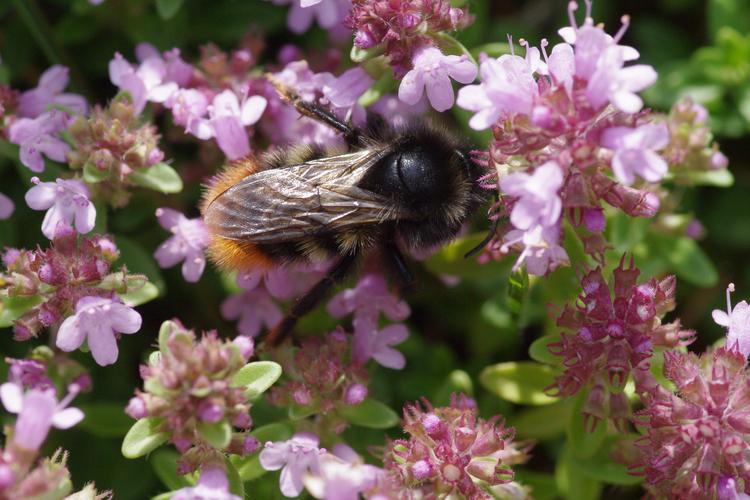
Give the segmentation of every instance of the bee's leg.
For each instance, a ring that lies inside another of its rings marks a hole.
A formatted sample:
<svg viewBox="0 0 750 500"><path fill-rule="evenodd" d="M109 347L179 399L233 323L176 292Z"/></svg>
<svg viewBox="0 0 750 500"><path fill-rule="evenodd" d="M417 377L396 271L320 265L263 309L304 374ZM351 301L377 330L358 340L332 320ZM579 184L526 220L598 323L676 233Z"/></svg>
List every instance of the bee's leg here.
<svg viewBox="0 0 750 500"><path fill-rule="evenodd" d="M306 294L299 298L279 324L269 333L266 339L266 343L273 347L278 346L291 332L299 318L303 316L313 309L323 299L330 288L336 284L342 281L351 270L357 259L358 255L353 252L342 257L329 271L328 275L320 281L311 289Z"/></svg>
<svg viewBox="0 0 750 500"><path fill-rule="evenodd" d="M385 251L391 262L393 268L396 272L401 282L402 290L409 290L414 282L414 277L408 267L403 255L395 243L391 242L386 245Z"/></svg>
<svg viewBox="0 0 750 500"><path fill-rule="evenodd" d="M292 105L302 115L307 116L324 124L343 134L348 146L358 145L363 134L359 129L346 122L341 120L325 107L315 103L306 101L299 96L295 91L282 83L270 74L265 76L275 87L281 98L286 102Z"/></svg>

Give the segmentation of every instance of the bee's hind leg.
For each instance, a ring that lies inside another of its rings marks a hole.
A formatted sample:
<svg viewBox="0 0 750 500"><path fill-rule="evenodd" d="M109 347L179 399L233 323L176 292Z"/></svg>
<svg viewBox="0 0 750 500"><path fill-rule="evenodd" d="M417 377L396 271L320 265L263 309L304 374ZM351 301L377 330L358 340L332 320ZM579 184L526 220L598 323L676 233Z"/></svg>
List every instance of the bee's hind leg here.
<svg viewBox="0 0 750 500"><path fill-rule="evenodd" d="M329 289L341 281L347 276L354 266L358 257L357 253L349 253L342 257L329 271L328 275L320 281L304 295L299 298L279 324L269 333L266 339L266 343L272 347L275 347L282 343L291 332L299 319L310 311L322 301Z"/></svg>
<svg viewBox="0 0 750 500"><path fill-rule="evenodd" d="M413 275L409 268L403 255L395 243L391 242L386 245L385 249L385 253L390 262L392 268L400 282L400 290L402 293L410 291L412 288L415 280Z"/></svg>

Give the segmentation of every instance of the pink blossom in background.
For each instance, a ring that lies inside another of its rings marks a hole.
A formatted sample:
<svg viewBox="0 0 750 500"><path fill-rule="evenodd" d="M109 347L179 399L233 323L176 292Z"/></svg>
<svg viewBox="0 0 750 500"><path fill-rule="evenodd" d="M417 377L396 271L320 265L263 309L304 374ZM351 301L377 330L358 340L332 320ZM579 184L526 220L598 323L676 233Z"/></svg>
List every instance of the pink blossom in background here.
<svg viewBox="0 0 750 500"><path fill-rule="evenodd" d="M242 292L231 296L224 300L221 305L221 314L223 318L232 321L239 320L237 327L240 334L252 337L258 336L264 326L269 329L276 326L283 318L283 314L280 308L273 300L264 287L258 287L252 290Z"/></svg>
<svg viewBox="0 0 750 500"><path fill-rule="evenodd" d="M380 331L376 322L367 317L355 317L353 321L354 336L352 342L352 357L355 362L362 364L366 363L369 359L374 359L379 364L385 367L398 370L403 369L406 364L404 355L392 347L405 341L409 337L409 332L406 326L400 323L388 325Z"/></svg>
<svg viewBox="0 0 750 500"><path fill-rule="evenodd" d="M514 271L518 269L525 263L528 273L532 275L542 276L562 265L569 265L569 258L566 251L559 243L561 229L559 225L547 226L537 225L525 230L514 229L507 232L503 239L501 252L506 253L513 247L519 247L520 253L513 268Z"/></svg>
<svg viewBox="0 0 750 500"><path fill-rule="evenodd" d="M500 179L500 189L505 193L517 198L510 216L511 223L518 229L527 230L537 225L547 227L557 223L561 215L562 203L559 192L564 180L564 173L560 166L554 161L550 161L534 169L532 173L517 172L505 176Z"/></svg>
<svg viewBox="0 0 750 500"><path fill-rule="evenodd" d="M352 313L356 316L374 318L382 312L390 321L403 321L408 317L411 311L406 301L401 300L389 291L387 281L379 274L366 274L360 278L355 288L343 290L334 296L327 305L327 311L333 316L339 318Z"/></svg>
<svg viewBox="0 0 750 500"><path fill-rule="evenodd" d="M176 491L170 498L173 500L242 500L239 496L232 494L229 489L229 483L225 471L219 467L206 466L201 472L200 477L196 486L182 488Z"/></svg>
<svg viewBox="0 0 750 500"><path fill-rule="evenodd" d="M209 235L202 218L188 219L181 213L169 208L158 208L156 214L159 224L173 235L159 246L153 255L161 268L171 267L182 261L182 274L187 282L198 282L205 268L206 262L204 253L209 241Z"/></svg>
<svg viewBox="0 0 750 500"><path fill-rule="evenodd" d="M277 299L286 300L301 295L307 291L324 276L328 265L307 265L299 266L290 265L286 266L279 266L269 269L256 269L238 273L237 278L237 285L247 291L255 289L262 281L265 288L271 296Z"/></svg>
<svg viewBox="0 0 750 500"><path fill-rule="evenodd" d="M636 174L649 182L658 182L667 174L668 166L665 160L656 152L664 149L669 143L669 130L665 124L646 124L636 128L620 127L607 128L602 134L601 145L614 151L614 156L612 160L612 169L619 181L627 186L633 184Z"/></svg>
<svg viewBox="0 0 750 500"><path fill-rule="evenodd" d="M27 118L35 118L47 111L50 106L57 105L64 107L76 114L85 114L87 110L87 104L85 98L77 94L62 93L69 81L69 68L59 65L54 65L43 73L36 88L24 92L19 96L17 112L19 116Z"/></svg>
<svg viewBox="0 0 750 500"><path fill-rule="evenodd" d="M44 171L44 162L42 154L55 161L63 163L66 159L66 154L71 150L70 146L59 137L59 132L67 128L70 122L70 117L61 111L55 109L33 118L22 118L13 122L7 131L10 142L20 146L20 158L22 163L31 170L38 173Z"/></svg>
<svg viewBox="0 0 750 500"><path fill-rule="evenodd" d="M9 197L2 193L0 193L0 220L4 220L9 218L13 214L15 207L14 203Z"/></svg>
<svg viewBox="0 0 750 500"><path fill-rule="evenodd" d="M727 311L717 310L712 310L712 317L716 323L727 328L726 346L730 349L738 349L746 359L750 354L750 304L746 301L741 301L732 308L731 303L731 294L735 289L734 284L729 284L726 291Z"/></svg>
<svg viewBox="0 0 750 500"><path fill-rule="evenodd" d="M391 94L385 94L367 109L370 110L382 116L389 123L396 127L403 126L415 117L423 115L429 108L428 104L425 99L420 99L416 104L410 105L400 100L397 95Z"/></svg>
<svg viewBox="0 0 750 500"><path fill-rule="evenodd" d="M109 75L111 82L123 91L127 91L132 98L136 114L140 113L144 108L147 101L163 103L169 99L180 87L189 83L192 76L192 67L182 60L178 48L164 53L163 58L153 46L146 44L139 44L135 50L140 64L136 66L128 62L120 53L116 53L114 57L109 64Z"/></svg>
<svg viewBox="0 0 750 500"><path fill-rule="evenodd" d="M61 325L57 335L56 346L64 351L69 352L79 348L86 341L93 357L97 364L104 366L112 364L117 360L118 352L116 334L120 333L129 334L135 333L140 330L142 321L140 314L129 306L108 298L88 296L78 300L75 314L67 318Z"/></svg>
<svg viewBox="0 0 750 500"><path fill-rule="evenodd" d="M473 82L477 74L477 67L465 56L445 55L438 49L434 47L425 47L416 52L413 59L413 69L406 73L399 86L398 95L401 100L412 105L417 104L425 91L432 107L438 111L445 111L454 105L454 93L451 78L461 83L466 84Z"/></svg>
<svg viewBox="0 0 750 500"><path fill-rule="evenodd" d="M166 107L171 109L173 118L175 124L185 127L188 133L187 126L193 121L204 117L208 109L209 102L205 94L198 90L190 88L186 89L181 88L172 94L164 103Z"/></svg>
<svg viewBox="0 0 750 500"><path fill-rule="evenodd" d="M54 182L42 182L35 176L32 180L33 185L25 195L25 199L29 207L35 210L47 210L42 225L42 233L49 239L53 239L59 225L74 227L79 234L86 234L94 228L96 216L96 208L89 198L90 194L88 188L82 181L75 179L58 179Z"/></svg>
<svg viewBox="0 0 750 500"><path fill-rule="evenodd" d="M331 30L339 27L351 8L351 0L271 0L275 5L290 5L287 21L288 28L293 32L299 34L306 32L312 25L315 20L319 26L327 30Z"/></svg>
<svg viewBox="0 0 750 500"><path fill-rule="evenodd" d="M279 484L282 495L289 497L296 497L303 491L303 476L309 472L318 475L321 457L326 451L318 448L319 438L312 433L302 432L296 434L286 441L272 442L267 442L259 457L261 466L266 470L273 471L282 469Z"/></svg>
<svg viewBox="0 0 750 500"><path fill-rule="evenodd" d="M382 469L368 464L364 464L355 451L343 443L339 443L334 448L334 453L327 453L321 457L318 475L309 474L304 476L304 484L308 492L315 498L329 500L359 500L361 494L373 488L382 477L384 473Z"/></svg>
<svg viewBox="0 0 750 500"><path fill-rule="evenodd" d="M219 147L230 160L238 159L250 153L249 137L244 127L255 124L260 118L266 108L267 102L263 96L255 95L243 99L241 103L236 94L230 90L225 90L214 97L212 104L207 107L209 118L193 118L187 125L189 132L199 138L204 140L215 138Z"/></svg>
<svg viewBox="0 0 750 500"><path fill-rule="evenodd" d="M13 443L27 451L38 451L52 426L61 429L66 429L75 425L83 419L84 415L80 409L66 406L77 392L73 391L59 403L56 398L53 389L30 389L24 393L21 386L11 383L5 383L0 386L0 399L8 412L18 414L13 433Z"/></svg>
<svg viewBox="0 0 750 500"><path fill-rule="evenodd" d="M528 60L516 55L503 55L496 59L486 58L481 62L479 71L481 81L480 85L469 85L460 89L458 93L457 105L476 114L469 121L470 127L479 131L490 127L502 117L510 113L521 113L530 115L534 104L539 95L538 87L533 75L534 71Z"/></svg>

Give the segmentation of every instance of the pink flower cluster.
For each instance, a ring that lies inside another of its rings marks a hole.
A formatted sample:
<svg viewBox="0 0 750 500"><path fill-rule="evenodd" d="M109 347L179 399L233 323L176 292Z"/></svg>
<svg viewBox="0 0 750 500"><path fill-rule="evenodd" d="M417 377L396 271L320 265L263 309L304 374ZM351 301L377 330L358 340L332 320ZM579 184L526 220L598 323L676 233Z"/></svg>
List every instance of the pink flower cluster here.
<svg viewBox="0 0 750 500"><path fill-rule="evenodd" d="M514 474L510 466L528 461L528 444L513 442L514 430L504 426L497 416L487 421L478 416L475 402L462 395L454 396L450 406L434 408L428 402L405 406L403 427L409 438L392 441L386 447L384 465L386 477L382 489L399 496L409 491L409 498L454 498L488 499L498 497L523 498L529 493L514 480Z"/></svg>
<svg viewBox="0 0 750 500"><path fill-rule="evenodd" d="M583 242L585 251L601 260L606 246L603 236L605 225L602 201L632 216L654 217L661 203L657 194L646 186L632 187L639 177L646 183L657 183L667 176L669 162L704 155L709 137L693 133L695 147L672 145L679 135L677 122L642 110L643 102L637 94L655 82L657 75L651 66L641 64L627 65L640 56L634 48L619 44L630 22L623 16L623 26L615 36L610 36L591 18L591 2L587 2L585 23L578 27L574 14L578 4L572 1L569 5L570 26L560 30L564 43L557 44L548 53L546 40L542 40L541 51L521 41L527 52L524 58L513 53L495 59L482 56L480 68L481 84L464 87L459 91L457 105L475 113L468 125L477 130L491 128L495 136L488 153L494 172L486 182L499 190L502 199L498 207L500 217L509 215L511 224L505 224L489 249L502 255L515 248L521 252L515 267L525 263L530 274L542 275L568 263L568 255L560 245L563 221L566 217ZM717 164L723 163L715 150L711 155Z"/></svg>
<svg viewBox="0 0 750 500"><path fill-rule="evenodd" d="M209 242L209 235L202 218L188 219L181 213L169 208L158 208L155 213L159 223L162 227L170 232L172 236L160 245L154 253L154 257L161 268L171 267L182 261L182 275L187 282L198 282L205 268L206 262L204 252Z"/></svg>
<svg viewBox="0 0 750 500"><path fill-rule="evenodd" d="M79 238L72 229L59 226L49 249L23 250L7 249L2 257L7 271L1 275L0 293L10 298L31 300L35 298L39 299L14 322L15 339L26 340L37 335L42 328L61 325L57 338L58 347L69 351L77 348L87 339L93 355L99 364L108 364L116 360L117 354L114 332L133 333L140 328L140 315L121 302L118 295L137 290L145 284L146 277L138 275L127 275L122 271L113 273L112 266L119 256L116 246L108 238L97 235L91 238Z"/></svg>
<svg viewBox="0 0 750 500"><path fill-rule="evenodd" d="M600 420L611 419L620 430L625 431L630 417L630 406L623 390L631 375L637 379L647 373L654 346L672 347L690 344L695 333L681 329L679 320L666 324L661 323L662 316L674 307L676 280L672 275L660 281L653 278L642 284L636 284L640 271L631 264L625 268L624 257L613 273L613 281L607 284L599 267L589 272L582 279L582 291L575 306L566 305L556 324L571 333L561 333L561 340L548 346L551 353L562 358L564 370L549 391L562 396L571 396L583 391L585 399L582 410L588 430L593 430Z"/></svg>
<svg viewBox="0 0 750 500"><path fill-rule="evenodd" d="M327 311L334 317L340 318L352 313L352 323L354 334L352 342L352 360L359 364L364 364L371 358L383 366L394 369L402 369L405 365L406 361L403 355L392 347L406 340L409 334L407 327L402 323L395 323L380 329L380 314L392 321L404 321L411 313L408 304L391 293L384 278L378 274L364 274L354 288L341 291L328 302Z"/></svg>
<svg viewBox="0 0 750 500"><path fill-rule="evenodd" d="M644 476L647 489L655 496L667 498L711 498L732 499L745 498L750 492L750 471L747 466L750 459L750 420L747 409L750 393L746 357L735 348L720 348L702 355L672 351L665 353L664 374L675 386L676 392L666 389L651 378L638 386L645 408L638 412L636 423L643 428L644 434L636 443L640 452L638 460L631 465L633 471Z"/></svg>
<svg viewBox="0 0 750 500"><path fill-rule="evenodd" d="M246 337L238 337L234 342L220 340L215 332L206 332L198 340L193 331L186 329L176 322L168 322L163 325L160 334L160 355L149 363L141 366L140 372L144 382L143 391L138 390L125 411L134 418L139 419L148 417L156 420L161 431L167 433L171 441L182 455L180 462L180 473L192 472L212 458L221 457L223 451L244 456L257 450L258 442L249 433L252 422L249 412L251 406L240 387L235 387L232 382L233 378L254 352L252 341ZM238 428L241 432L234 432L224 448L219 451L211 445L209 434L221 427Z"/></svg>
<svg viewBox="0 0 750 500"><path fill-rule="evenodd" d="M275 406L293 408L299 413L315 415L315 424L330 432L341 433L347 428L348 422L336 412L340 407L359 404L366 399L368 392L369 375L364 365L353 360L353 347L349 345L351 338L340 328L322 338L315 337L303 339L294 355L281 360L286 381L276 384L270 391L269 399Z"/></svg>

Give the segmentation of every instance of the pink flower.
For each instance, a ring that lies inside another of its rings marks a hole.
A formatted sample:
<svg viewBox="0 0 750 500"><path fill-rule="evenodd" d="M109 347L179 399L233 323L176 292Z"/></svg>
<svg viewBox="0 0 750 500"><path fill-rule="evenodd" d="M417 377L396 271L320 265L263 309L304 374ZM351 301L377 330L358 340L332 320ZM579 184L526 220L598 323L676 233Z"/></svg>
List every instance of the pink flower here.
<svg viewBox="0 0 750 500"><path fill-rule="evenodd" d="M292 32L299 34L306 32L311 26L314 19L323 29L330 30L336 28L346 16L351 6L351 0L271 0L275 5L287 5L291 4L287 20L287 25Z"/></svg>
<svg viewBox="0 0 750 500"><path fill-rule="evenodd" d="M85 234L89 232L94 228L96 216L96 209L94 205L89 199L90 194L87 186L78 179L58 179L54 182L42 182L35 176L31 181L35 185L25 194L25 199L30 208L37 210L47 210L42 225L42 233L49 239L53 239L59 225L70 227L74 225L78 233Z"/></svg>
<svg viewBox="0 0 750 500"><path fill-rule="evenodd" d="M2 193L0 193L0 220L4 220L10 218L14 211L15 207L13 201L9 197Z"/></svg>
<svg viewBox="0 0 750 500"><path fill-rule="evenodd" d="M374 359L382 366L398 370L403 369L406 362L402 353L391 347L404 341L409 335L407 327L402 324L391 324L378 331L377 323L366 317L356 317L353 321L354 335L352 346L353 360L358 363L365 364L370 358Z"/></svg>
<svg viewBox="0 0 750 500"><path fill-rule="evenodd" d="M278 306L272 299L264 287L259 287L255 289L230 296L221 305L221 316L228 320L239 320L238 331L243 335L254 337L260 333L263 325L270 330L283 319L283 314Z"/></svg>
<svg viewBox="0 0 750 500"><path fill-rule="evenodd" d="M750 305L745 301L741 301L732 308L730 295L735 289L734 284L729 284L726 294L727 304L727 311L716 310L712 311L712 317L716 323L727 328L727 333L726 346L730 349L738 349L746 359L750 354Z"/></svg>
<svg viewBox="0 0 750 500"><path fill-rule="evenodd" d="M434 47L424 47L415 53L413 60L413 68L405 75L400 84L398 94L399 98L406 103L414 105L420 100L425 89L429 100L434 109L438 111L445 111L454 105L454 93L450 78L467 85L476 79L477 69L465 54L461 56L453 55L446 56L438 49Z"/></svg>
<svg viewBox="0 0 750 500"><path fill-rule="evenodd" d="M79 348L86 341L95 361L102 366L112 364L117 360L118 350L115 333L135 334L140 328L142 321L140 314L128 306L108 298L98 297L84 297L77 301L75 314L65 319L58 332L56 346L64 351L69 352Z"/></svg>
<svg viewBox="0 0 750 500"><path fill-rule="evenodd" d="M601 136L601 145L614 151L614 156L612 160L612 169L619 181L626 185L631 185L635 180L635 173L649 182L657 182L665 176L668 170L667 162L655 152L666 148L669 143L669 130L665 124L646 124L636 128L620 127L612 127L605 130Z"/></svg>
<svg viewBox="0 0 750 500"><path fill-rule="evenodd" d="M313 497L328 500L359 500L361 494L374 487L383 475L383 470L372 465L362 463L361 458L347 445L341 443L334 446L334 453L327 453L321 457L319 471L319 475L313 475L309 474L304 477L304 484L307 490Z"/></svg>
<svg viewBox="0 0 750 500"><path fill-rule="evenodd" d="M174 234L159 246L153 255L161 268L171 267L182 261L182 273L185 280L189 282L198 282L205 268L206 261L204 252L209 242L209 235L202 218L188 219L182 214L169 208L158 208L156 214L159 224L165 229Z"/></svg>
<svg viewBox="0 0 750 500"><path fill-rule="evenodd" d="M395 127L399 127L409 122L413 117L422 115L427 111L428 107L427 103L422 99L412 106L400 100L396 95L390 94L386 94L368 108L370 110L380 115Z"/></svg>
<svg viewBox="0 0 750 500"><path fill-rule="evenodd" d="M552 160L538 167L530 175L522 172L513 173L504 177L500 181L500 189L507 194L518 198L513 207L510 219L514 227L525 231L536 225L551 226L557 223L561 214L562 202L558 192L563 185L564 177L563 172L559 165Z"/></svg>
<svg viewBox="0 0 750 500"><path fill-rule="evenodd" d="M539 95L538 86L533 75L533 68L529 60L515 55L503 55L496 59L486 58L480 64L480 73L481 83L477 85L469 85L459 90L457 103L459 107L475 112L468 125L477 130L482 130L490 127L501 118L511 113L531 114L533 106Z"/></svg>
<svg viewBox="0 0 750 500"><path fill-rule="evenodd" d="M208 110L208 101L204 93L195 89L189 88L187 89L179 89L170 96L164 103L166 107L171 109L173 118L175 124L186 127L186 132L189 123L193 120L203 118Z"/></svg>
<svg viewBox="0 0 750 500"><path fill-rule="evenodd" d="M148 44L139 44L136 48L136 53L141 64L136 67L123 58L118 52L109 63L109 76L112 83L122 90L127 92L132 96L135 113L139 114L143 109L147 101L163 103L181 86L186 84L190 81L192 74L192 68L180 58L179 50L175 49L165 53L164 59L154 47Z"/></svg>
<svg viewBox="0 0 750 500"><path fill-rule="evenodd" d="M313 434L304 432L296 434L287 441L273 442L267 442L259 457L261 466L266 470L273 471L282 469L279 483L281 493L288 497L298 496L303 491L303 476L308 472L315 474L319 473L320 458L326 451L318 448L319 438Z"/></svg>
<svg viewBox="0 0 750 500"><path fill-rule="evenodd" d="M34 172L41 172L45 169L42 154L55 161L60 162L66 161L66 155L70 150L70 146L59 137L59 132L67 128L70 118L62 112L55 109L34 118L22 118L14 122L9 128L9 141L20 146L20 158L22 163Z"/></svg>
<svg viewBox="0 0 750 500"><path fill-rule="evenodd" d="M197 485L192 487L186 487L176 491L170 498L174 500L241 500L241 497L233 494L229 491L229 483L225 471L218 467L213 467L207 466L201 470L200 478Z"/></svg>
<svg viewBox="0 0 750 500"><path fill-rule="evenodd" d="M267 102L263 96L255 95L243 100L242 105L232 90L225 90L214 97L212 104L208 107L209 119L197 118L188 123L188 131L200 139L206 140L213 137L226 156L231 160L240 158L250 153L250 147L248 135L244 128L257 122L265 110Z"/></svg>
<svg viewBox="0 0 750 500"><path fill-rule="evenodd" d="M255 289L263 281L264 287L273 298L285 300L298 296L306 292L324 276L327 265L308 265L298 266L289 265L285 266L279 266L269 269L257 269L237 274L237 285L247 291Z"/></svg>
<svg viewBox="0 0 750 500"><path fill-rule="evenodd" d="M60 65L54 65L45 71L41 76L37 87L22 93L19 98L17 111L19 116L29 118L35 118L47 111L49 106L54 105L62 106L77 114L86 114L87 104L84 98L80 95L62 92L69 82L69 69Z"/></svg>
<svg viewBox="0 0 750 500"><path fill-rule="evenodd" d="M720 348L699 357L693 353L667 351L664 355L664 376L674 384L675 391L669 390L649 376L650 382L638 388L644 407L638 414L638 424L643 430L643 435L636 443L641 454L629 468L645 478L645 485L650 495L656 498L717 498L732 498L730 488L736 491L736 484L750 485L750 472L747 467L750 456L750 414L747 410L747 402L750 397L746 356L733 349Z"/></svg>
<svg viewBox="0 0 750 500"><path fill-rule="evenodd" d="M18 414L13 434L13 443L23 449L29 451L38 451L52 426L61 429L67 429L75 425L83 419L84 415L80 408L65 408L78 391L73 391L58 404L53 389L30 389L24 393L19 385L12 383L5 383L0 386L0 399L8 412Z"/></svg>
<svg viewBox="0 0 750 500"><path fill-rule="evenodd" d="M559 225L547 226L537 225L525 230L513 229L504 236L502 245L500 249L501 253L508 253L511 247L518 247L521 251L519 256L513 268L514 271L520 268L525 262L527 272L532 275L543 276L560 266L569 264L569 258L564 248L559 245L560 231Z"/></svg>
<svg viewBox="0 0 750 500"><path fill-rule="evenodd" d="M360 278L355 288L342 291L335 295L327 305L327 311L333 316L338 318L353 313L359 317L377 318L378 314L382 312L389 319L393 321L403 321L410 315L410 309L408 304L390 293L386 281L381 275L373 274L366 274Z"/></svg>

